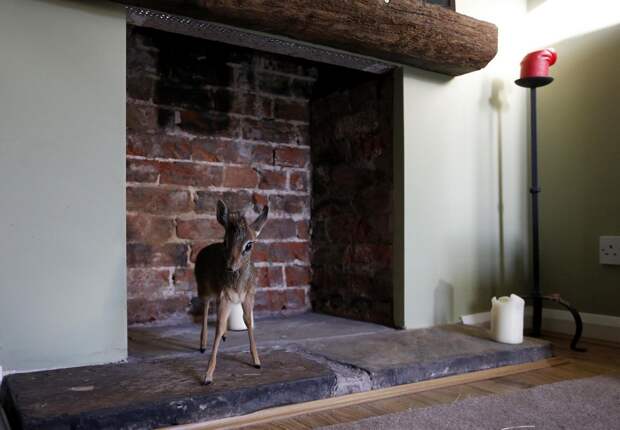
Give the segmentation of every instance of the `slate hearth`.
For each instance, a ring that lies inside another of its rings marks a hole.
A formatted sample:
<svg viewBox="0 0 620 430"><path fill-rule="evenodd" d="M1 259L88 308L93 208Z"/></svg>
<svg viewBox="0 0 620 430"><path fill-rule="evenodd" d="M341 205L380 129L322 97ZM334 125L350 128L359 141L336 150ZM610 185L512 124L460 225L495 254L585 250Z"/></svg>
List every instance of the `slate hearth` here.
<svg viewBox="0 0 620 430"><path fill-rule="evenodd" d="M84 428L136 429L195 422L243 414L266 408L435 378L495 367L534 361L551 356L550 343L528 338L520 345L505 345L490 341L482 328L451 325L419 330L400 331L373 324L314 314L305 314L294 317L265 319L257 321L257 334L263 368L258 370L250 366L245 332L230 333L219 358L215 383L207 387L199 384L208 357L195 351L199 330L196 326L130 328L130 358L128 363L86 367L11 375L3 381L3 404L17 428L79 429Z"/></svg>

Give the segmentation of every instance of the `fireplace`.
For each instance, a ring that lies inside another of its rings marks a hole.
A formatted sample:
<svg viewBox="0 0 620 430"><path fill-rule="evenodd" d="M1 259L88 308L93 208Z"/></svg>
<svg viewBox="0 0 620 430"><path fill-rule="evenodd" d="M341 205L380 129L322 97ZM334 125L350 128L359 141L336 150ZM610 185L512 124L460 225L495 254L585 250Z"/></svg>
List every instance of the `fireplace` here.
<svg viewBox="0 0 620 430"><path fill-rule="evenodd" d="M130 324L177 321L198 310L190 305L195 292L192 267L199 249L222 238L224 232L215 219L215 204L219 198L253 218L266 203L270 208L270 217L253 254L258 276L255 315L287 315L311 310L389 325L393 325L392 280L392 166L393 74L388 67L381 75L138 26L127 26L127 222L128 320Z"/></svg>

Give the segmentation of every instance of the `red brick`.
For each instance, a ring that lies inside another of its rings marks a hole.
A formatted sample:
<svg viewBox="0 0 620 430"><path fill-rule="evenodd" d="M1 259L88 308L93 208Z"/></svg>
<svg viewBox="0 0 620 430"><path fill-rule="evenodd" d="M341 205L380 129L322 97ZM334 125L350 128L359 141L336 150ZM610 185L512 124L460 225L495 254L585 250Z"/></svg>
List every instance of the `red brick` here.
<svg viewBox="0 0 620 430"><path fill-rule="evenodd" d="M310 251L308 242L281 242L267 243L259 242L254 246L253 257L253 261L284 262L291 262L298 261L306 263L309 263L309 257Z"/></svg>
<svg viewBox="0 0 620 430"><path fill-rule="evenodd" d="M258 170L259 178L259 182L258 187L261 189L286 189L287 181L286 173L281 171L263 170Z"/></svg>
<svg viewBox="0 0 620 430"><path fill-rule="evenodd" d="M170 317L174 315L182 314L186 314L189 307L190 299L187 295L180 295L171 297L150 299L144 298L138 298L128 299L127 303L128 319L129 324L152 322Z"/></svg>
<svg viewBox="0 0 620 430"><path fill-rule="evenodd" d="M135 31L135 27L128 27L127 50L127 69L128 75L133 75L138 79L157 71L158 51L154 49L144 49L152 46L144 35L135 32L129 33L133 28Z"/></svg>
<svg viewBox="0 0 620 430"><path fill-rule="evenodd" d="M170 190L153 187L127 187L126 193L127 211L137 211L154 214L176 214L190 211L193 208L189 191L174 190Z"/></svg>
<svg viewBox="0 0 620 430"><path fill-rule="evenodd" d="M264 195L256 193L252 193L252 203L255 211L259 212L265 206L269 204L268 198L269 197Z"/></svg>
<svg viewBox="0 0 620 430"><path fill-rule="evenodd" d="M203 86L189 87L186 82L176 83L169 79L159 81L155 94L154 101L159 104L192 110L197 112L218 111L225 113L249 113L252 109L254 102L254 96L250 94L233 93L229 89L212 87L204 88Z"/></svg>
<svg viewBox="0 0 620 430"><path fill-rule="evenodd" d="M214 138L197 139L192 142L192 159L200 161L235 163L248 163L251 159L251 153L248 149L244 148L237 142L230 140L226 140Z"/></svg>
<svg viewBox="0 0 620 430"><path fill-rule="evenodd" d="M302 214L305 210L310 208L310 196L284 195L272 195L269 197L270 209L275 212L281 212L287 214Z"/></svg>
<svg viewBox="0 0 620 430"><path fill-rule="evenodd" d="M127 244L127 261L128 267L151 267L174 266L183 267L187 265L188 249L187 245L172 243L161 245L156 245L133 243Z"/></svg>
<svg viewBox="0 0 620 430"><path fill-rule="evenodd" d="M302 286L309 285L311 280L311 274L309 266L286 266L285 268L286 280L287 286Z"/></svg>
<svg viewBox="0 0 620 430"><path fill-rule="evenodd" d="M287 301L286 292L283 290L258 290L255 297L255 304L254 308L255 312L263 313L283 311L287 309Z"/></svg>
<svg viewBox="0 0 620 430"><path fill-rule="evenodd" d="M223 112L229 112L248 115L253 115L260 116L260 113L263 101L258 98L259 102L257 102L257 97L245 90L232 92L228 94L229 99L228 102L228 106L224 106Z"/></svg>
<svg viewBox="0 0 620 430"><path fill-rule="evenodd" d="M246 118L241 125L243 139L267 142L298 144L303 141L307 142L303 135L302 129L288 122L284 121L264 119L257 120Z"/></svg>
<svg viewBox="0 0 620 430"><path fill-rule="evenodd" d="M259 182L259 177L257 171L250 167L225 166L224 171L223 186L235 188L255 188Z"/></svg>
<svg viewBox="0 0 620 430"><path fill-rule="evenodd" d="M212 191L196 191L196 201L195 199L196 212L207 213L216 215L217 200L223 200L231 210L237 210L242 211L248 205L253 203L252 195L246 191L241 190L239 191L216 192Z"/></svg>
<svg viewBox="0 0 620 430"><path fill-rule="evenodd" d="M127 231L126 233L128 242L140 242L156 244L165 242L172 237L174 230L174 224L172 220L168 218L155 217L144 214L128 214L126 219L127 221Z"/></svg>
<svg viewBox="0 0 620 430"><path fill-rule="evenodd" d="M355 191L368 185L373 181L373 172L371 172L366 169L360 169L346 165L342 165L333 169L331 178L332 186L336 186L347 191Z"/></svg>
<svg viewBox="0 0 620 430"><path fill-rule="evenodd" d="M330 240L335 243L350 243L355 239L354 234L357 228L357 217L351 214L345 214L341 215L335 215L329 218L325 222L325 226L326 232Z"/></svg>
<svg viewBox="0 0 620 430"><path fill-rule="evenodd" d="M156 183L159 176L159 163L154 161L134 159L126 159L126 178L127 182Z"/></svg>
<svg viewBox="0 0 620 430"><path fill-rule="evenodd" d="M314 78L318 77L318 71L316 67L299 62L291 57L283 57L265 53L261 53L261 55L255 55L254 64L256 65L257 69L276 72L293 75L306 76Z"/></svg>
<svg viewBox="0 0 620 430"><path fill-rule="evenodd" d="M261 145L253 145L251 153L251 158L250 160L252 163L256 163L272 165L274 164L274 150L271 146Z"/></svg>
<svg viewBox="0 0 620 430"><path fill-rule="evenodd" d="M271 94L285 96L289 95L291 91L290 86L291 79L287 76L278 75L269 73L260 72L256 74L258 83L258 88L261 92L265 92Z"/></svg>
<svg viewBox="0 0 620 430"><path fill-rule="evenodd" d="M180 122L177 126L182 130L195 133L203 134L214 137L218 136L223 137L237 137L239 133L239 120L226 114L207 113L192 111L180 111Z"/></svg>
<svg viewBox="0 0 620 430"><path fill-rule="evenodd" d="M290 288L292 289L274 290L258 290L255 299L255 312L265 314L276 312L291 313L301 312L307 310L309 306L306 300L306 290L303 288Z"/></svg>
<svg viewBox="0 0 620 430"><path fill-rule="evenodd" d="M294 171L290 173L290 189L294 191L309 191L308 180L308 172L304 171L302 172L298 171Z"/></svg>
<svg viewBox="0 0 620 430"><path fill-rule="evenodd" d="M191 158L191 150L192 146L187 138L178 136L162 134L130 133L127 136L127 154L152 158L161 158L187 160Z"/></svg>
<svg viewBox="0 0 620 430"><path fill-rule="evenodd" d="M188 163L173 163L161 163L160 168L160 183L165 184L206 187L211 186L220 186L222 182L222 168L218 166L214 166L202 164Z"/></svg>
<svg viewBox="0 0 620 430"><path fill-rule="evenodd" d="M152 99L156 82L154 78L146 77L142 74L137 76L127 76L126 79L127 96L130 98L148 101ZM143 54L148 55L148 52L142 51ZM128 68L130 67L128 64Z"/></svg>
<svg viewBox="0 0 620 430"><path fill-rule="evenodd" d="M297 125L295 129L295 136L292 143L294 143L298 145L307 146L309 145L310 141L309 133L309 129L308 125Z"/></svg>
<svg viewBox="0 0 620 430"><path fill-rule="evenodd" d="M310 154L309 150L305 148L285 147L280 147L275 149L275 164L277 165L291 167L305 167L309 165L310 159Z"/></svg>
<svg viewBox="0 0 620 430"><path fill-rule="evenodd" d="M297 227L296 222L290 219L273 219L269 219L260 233L260 239L291 239L296 238L297 234Z"/></svg>
<svg viewBox="0 0 620 430"><path fill-rule="evenodd" d="M376 184L378 185L366 189L362 192L359 198L354 203L355 207L360 213L377 214L390 214L392 211L392 194L391 185L389 188L384 184Z"/></svg>
<svg viewBox="0 0 620 430"><path fill-rule="evenodd" d="M278 266L273 267L258 267L255 269L256 277L256 285L260 287L280 287L284 284L282 267Z"/></svg>
<svg viewBox="0 0 620 430"><path fill-rule="evenodd" d="M376 268L387 267L391 267L392 255L392 247L389 245L367 244L356 244L351 246L350 246L345 254L345 262L367 266L369 265Z"/></svg>
<svg viewBox="0 0 620 430"><path fill-rule="evenodd" d="M296 97L308 99L312 95L312 91L314 83L314 80L297 79L293 79L291 83L291 94Z"/></svg>
<svg viewBox="0 0 620 430"><path fill-rule="evenodd" d="M223 228L216 219L194 219L192 220L177 220L177 236L182 239L202 240L217 239L221 239L225 233Z"/></svg>
<svg viewBox="0 0 620 430"><path fill-rule="evenodd" d="M172 275L172 279L173 285L176 291L180 291L190 293L197 292L195 277L193 269L187 268L180 268L176 267Z"/></svg>
<svg viewBox="0 0 620 430"><path fill-rule="evenodd" d="M262 293L257 298L257 310L267 313L295 312L308 309L307 288L284 288L285 266L292 265L288 270L289 281L299 284L308 279L308 263L311 244L286 241L295 238L310 241L309 220L295 221L282 215L308 215L311 201L309 195L267 195L264 190L292 190L308 193L311 188L308 126L309 94L318 70L293 59L285 59L267 54L216 48L203 42L177 44L173 62L159 54L163 39L153 37L144 29L138 29L128 37L127 155L127 180L134 185L127 187L127 259L133 287L128 303L129 322L147 322L186 314L190 296L195 295L195 282L191 263L202 248L221 240L224 229L213 219L188 219L194 213L215 214L217 199L225 200L231 209L243 211L250 207L257 213L267 204L270 208L270 217L261 237L279 241L272 244L257 243L255 250L257 256L282 265L257 268L256 279ZM373 143L355 134L356 140L348 141L361 154L375 154ZM372 224L359 226L361 232L369 241L377 236ZM326 126L341 108L323 117ZM300 148L277 147L281 143L305 146ZM133 98L157 103L141 105ZM207 187L230 187L216 191L206 190ZM298 99L285 99L279 96L294 94ZM266 170L270 166L282 166L282 170ZM356 270L360 264L352 261L350 265ZM178 186L179 190L169 190L171 184ZM334 143L325 137L327 147ZM343 98L343 103L350 103L348 96ZM184 187L196 187L191 192ZM187 243L170 242L179 239ZM206 56L208 65L201 59Z"/></svg>
<svg viewBox="0 0 620 430"><path fill-rule="evenodd" d="M148 269L138 268L127 268L127 294L128 298L143 297L152 297L161 295L164 290L169 286L169 271L149 268Z"/></svg>
<svg viewBox="0 0 620 430"><path fill-rule="evenodd" d="M273 117L273 99L269 97L259 96L258 101L254 115L260 118L269 118Z"/></svg>
<svg viewBox="0 0 620 430"><path fill-rule="evenodd" d="M152 130L156 130L159 128L158 119L158 108L154 106L142 105L131 103L126 103L126 125L127 129L132 130L145 131Z"/></svg>
<svg viewBox="0 0 620 430"><path fill-rule="evenodd" d="M306 289L300 288L288 288L285 290L286 298L286 307L288 311L303 311L308 309L308 305L306 297Z"/></svg>
<svg viewBox="0 0 620 430"><path fill-rule="evenodd" d="M305 121L309 121L309 110L307 101L287 100L275 98L274 101L274 109L273 114L275 118L287 120Z"/></svg>
<svg viewBox="0 0 620 430"><path fill-rule="evenodd" d="M300 239L310 239L310 222L305 220L302 220L297 222L297 237Z"/></svg>

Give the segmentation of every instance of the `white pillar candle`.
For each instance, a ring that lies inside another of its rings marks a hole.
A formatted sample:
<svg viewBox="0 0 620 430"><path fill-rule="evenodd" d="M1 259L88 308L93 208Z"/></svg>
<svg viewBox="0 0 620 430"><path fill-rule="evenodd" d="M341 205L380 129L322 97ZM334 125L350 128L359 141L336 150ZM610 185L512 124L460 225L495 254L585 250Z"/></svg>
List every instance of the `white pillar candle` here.
<svg viewBox="0 0 620 430"><path fill-rule="evenodd" d="M241 331L248 330L243 319L243 311L241 303L231 303L231 311L228 320L228 329L232 331ZM254 324L253 321L253 312L252 315L252 324Z"/></svg>
<svg viewBox="0 0 620 430"><path fill-rule="evenodd" d="M523 342L523 334L524 308L525 304L524 300L515 294L512 294L508 297L492 298L491 321L491 337L498 342L512 344L519 344Z"/></svg>

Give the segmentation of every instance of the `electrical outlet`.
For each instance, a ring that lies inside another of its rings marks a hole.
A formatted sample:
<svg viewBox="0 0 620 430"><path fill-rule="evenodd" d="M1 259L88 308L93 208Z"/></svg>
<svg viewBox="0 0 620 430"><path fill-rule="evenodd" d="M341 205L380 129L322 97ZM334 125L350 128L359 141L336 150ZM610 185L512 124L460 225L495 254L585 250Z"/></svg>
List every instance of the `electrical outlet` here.
<svg viewBox="0 0 620 430"><path fill-rule="evenodd" d="M620 236L600 236L599 241L599 260L600 264L605 265L620 265Z"/></svg>

